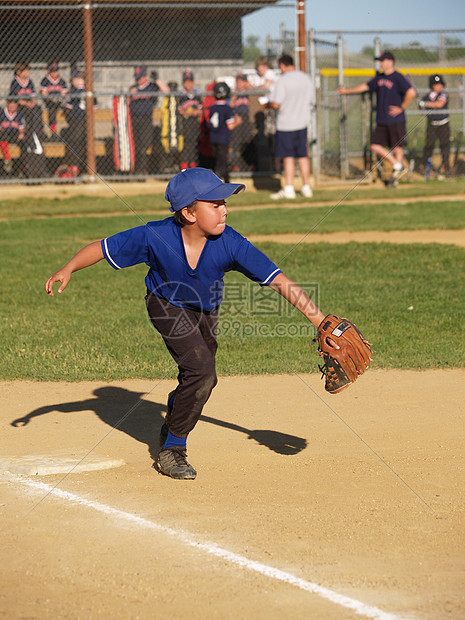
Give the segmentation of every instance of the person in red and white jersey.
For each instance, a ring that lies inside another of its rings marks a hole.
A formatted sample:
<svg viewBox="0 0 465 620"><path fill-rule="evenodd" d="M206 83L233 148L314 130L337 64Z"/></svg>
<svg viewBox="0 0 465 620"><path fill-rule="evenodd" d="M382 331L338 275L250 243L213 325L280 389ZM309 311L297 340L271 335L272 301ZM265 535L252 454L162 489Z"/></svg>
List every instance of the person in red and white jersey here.
<svg viewBox="0 0 465 620"><path fill-rule="evenodd" d="M25 125L24 116L18 108L18 102L12 99L8 99L4 108L0 108L0 146L3 156L3 167L6 173L10 174L12 170L12 161L9 148L9 144L13 143L18 144L24 139Z"/></svg>
<svg viewBox="0 0 465 620"><path fill-rule="evenodd" d="M48 122L52 135L57 133L57 113L62 106L63 102L63 97L68 94L69 90L65 81L59 74L59 67L57 61L50 61L47 67L47 73L41 81L40 90L40 94L45 97L44 101L48 114Z"/></svg>

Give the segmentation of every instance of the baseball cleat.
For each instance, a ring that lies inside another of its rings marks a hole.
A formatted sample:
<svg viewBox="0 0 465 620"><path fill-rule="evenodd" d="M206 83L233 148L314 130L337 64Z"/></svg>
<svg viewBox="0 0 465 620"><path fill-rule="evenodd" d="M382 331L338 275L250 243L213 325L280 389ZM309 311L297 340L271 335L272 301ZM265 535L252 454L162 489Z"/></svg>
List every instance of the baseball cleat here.
<svg viewBox="0 0 465 620"><path fill-rule="evenodd" d="M195 479L197 472L187 461L187 453L185 448L173 448L175 447L160 451L157 461L157 468L159 472L174 479L182 479L186 480Z"/></svg>

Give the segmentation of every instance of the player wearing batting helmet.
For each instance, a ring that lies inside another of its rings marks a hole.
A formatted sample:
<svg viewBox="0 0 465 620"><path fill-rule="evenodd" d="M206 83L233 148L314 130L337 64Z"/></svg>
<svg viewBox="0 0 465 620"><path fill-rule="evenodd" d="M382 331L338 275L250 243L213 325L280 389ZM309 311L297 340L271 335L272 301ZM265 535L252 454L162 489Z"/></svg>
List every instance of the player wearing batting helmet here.
<svg viewBox="0 0 465 620"><path fill-rule="evenodd" d="M230 87L224 82L219 82L214 85L213 92L216 102L210 109L209 121L210 139L215 162L214 167L215 172L218 176L223 178L225 182L229 182L229 147L231 139L231 132L241 121L240 117L235 115L227 100L231 92Z"/></svg>

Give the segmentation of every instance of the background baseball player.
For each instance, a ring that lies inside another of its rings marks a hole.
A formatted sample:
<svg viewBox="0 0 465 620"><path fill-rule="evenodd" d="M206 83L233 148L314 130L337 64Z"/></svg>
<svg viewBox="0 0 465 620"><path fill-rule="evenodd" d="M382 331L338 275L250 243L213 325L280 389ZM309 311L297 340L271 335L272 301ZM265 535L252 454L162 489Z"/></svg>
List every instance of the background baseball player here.
<svg viewBox="0 0 465 620"><path fill-rule="evenodd" d="M153 125L152 118L153 110L157 102L156 92L170 93L169 87L157 77L153 82L149 79L147 66L135 66L134 73L135 83L130 88L131 97L130 106L135 153L135 173L147 175L148 171L148 156L147 151L153 140Z"/></svg>
<svg viewBox="0 0 465 620"><path fill-rule="evenodd" d="M438 112L434 114L428 114L427 120L426 137L425 145L421 163L423 169L425 169L432 155L436 140L439 140L442 157L442 161L438 171L438 173L443 165L446 176L450 176L450 134L449 115L447 111L448 106L449 96L445 89L445 82L441 75L435 74L430 76L428 82L430 90L422 99L419 103L419 107L428 111L433 110Z"/></svg>
<svg viewBox="0 0 465 620"><path fill-rule="evenodd" d="M44 97L45 106L48 112L48 122L52 135L57 133L57 113L64 103L63 97L69 93L65 80L60 76L58 63L52 60L47 67L47 72L41 82L40 92Z"/></svg>
<svg viewBox="0 0 465 620"><path fill-rule="evenodd" d="M21 143L24 137L25 125L24 117L18 108L18 101L14 99L7 99L5 108L0 109L0 146L3 156L3 165L4 171L9 175L12 171L12 161L9 148L9 144L14 143Z"/></svg>
<svg viewBox="0 0 465 620"><path fill-rule="evenodd" d="M253 131L252 124L250 120L250 105L249 96L245 93L252 88L246 74L240 74L236 76L236 93L231 97L230 104L236 117L240 117L242 122L231 132L231 143L232 151L231 164L233 171L244 171L249 169L256 164L256 151L253 139Z"/></svg>
<svg viewBox="0 0 465 620"><path fill-rule="evenodd" d="M202 102L200 92L195 86L193 72L188 70L184 72L182 77L183 83L183 93L180 97L178 105L178 110L182 118L183 147L181 155L181 170L190 167L194 167L198 165L200 128L200 120L202 113Z"/></svg>
<svg viewBox="0 0 465 620"><path fill-rule="evenodd" d="M85 80L84 73L75 67L71 71L71 85L68 98L65 103L65 113L68 126L62 133L66 144L66 157L67 165L75 170L76 175L83 170L86 162L87 148L86 121L86 109ZM96 109L98 105L97 99L94 97L94 108Z"/></svg>
<svg viewBox="0 0 465 620"><path fill-rule="evenodd" d="M208 120L210 141L214 158L214 169L216 174L226 182L229 182L229 153L231 138L231 131L241 123L241 117L236 115L228 102L231 92L229 86L224 82L219 82L214 85L213 92L215 99L215 103L210 107Z"/></svg>
<svg viewBox="0 0 465 620"><path fill-rule="evenodd" d="M30 77L30 68L28 63L20 62L15 65L15 76L10 85L10 95L17 97L19 104L19 111L23 114L25 122L25 129L21 152L21 166L25 176L34 178L47 176L46 163L42 142L45 137L42 118L42 110L37 104L36 95L37 95L34 84Z"/></svg>

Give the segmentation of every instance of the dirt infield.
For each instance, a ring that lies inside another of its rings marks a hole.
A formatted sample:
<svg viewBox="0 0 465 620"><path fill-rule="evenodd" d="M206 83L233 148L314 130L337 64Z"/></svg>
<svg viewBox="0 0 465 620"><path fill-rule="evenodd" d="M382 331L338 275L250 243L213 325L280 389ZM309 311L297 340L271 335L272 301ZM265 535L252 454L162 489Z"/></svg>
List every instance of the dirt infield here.
<svg viewBox="0 0 465 620"><path fill-rule="evenodd" d="M221 378L189 443L189 459L199 472L196 481L173 481L152 469L167 394L174 385L172 381L147 381L60 383L0 382L0 546L0 619L159 619L330 619L376 618L463 619L465 615L465 427L463 420L465 369L419 372L370 370L353 387L333 397L325 393L318 375ZM308 242L391 241L396 243L435 242L465 246L465 231L369 232L251 237L252 241ZM44 472L52 465L64 468L62 473L34 475L23 471L26 466ZM57 188L57 194L67 198L67 188ZM94 463L112 466L108 469L95 469Z"/></svg>
<svg viewBox="0 0 465 620"><path fill-rule="evenodd" d="M465 247L465 230L433 230L399 231L344 231L332 233L291 234L271 235L249 235L248 238L252 243L256 243L270 241L288 244L313 243L323 242L328 243L348 243L352 242L365 243L375 242L390 243L435 243L456 245L460 247Z"/></svg>
<svg viewBox="0 0 465 620"><path fill-rule="evenodd" d="M352 387L336 396L326 395L318 375L221 378L189 443L189 457L199 473L195 482L172 481L151 468L167 394L174 382L72 383L0 383L1 456L10 458L12 473L0 472L1 550L0 618L338 618L383 617L382 612L409 618L463 618L465 614L465 429L463 421L465 370L410 372L371 370ZM64 454L124 460L124 464L108 470L38 476L13 473L20 457L38 455L60 459Z"/></svg>

